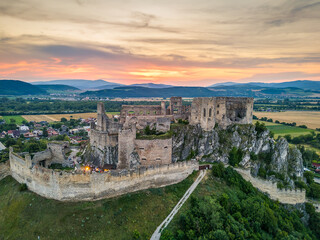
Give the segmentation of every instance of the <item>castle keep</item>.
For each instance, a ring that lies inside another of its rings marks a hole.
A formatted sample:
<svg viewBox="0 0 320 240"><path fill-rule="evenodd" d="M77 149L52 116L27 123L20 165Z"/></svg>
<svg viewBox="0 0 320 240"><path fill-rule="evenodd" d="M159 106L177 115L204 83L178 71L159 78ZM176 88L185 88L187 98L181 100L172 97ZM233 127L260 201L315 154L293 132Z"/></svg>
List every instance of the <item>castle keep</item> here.
<svg viewBox="0 0 320 240"><path fill-rule="evenodd" d="M243 124L247 124L252 123L253 105L253 98L219 97L213 97L209 98L202 97L198 98L194 98L192 103L190 119L190 124L197 125L195 124L200 124L203 129L208 131L214 127L216 123L220 126L224 128L229 125L234 123Z"/></svg>
<svg viewBox="0 0 320 240"><path fill-rule="evenodd" d="M245 124L251 123L252 119L253 98L214 97L210 98L194 98L191 107L182 105L182 97L171 97L167 108L164 101L159 105L123 105L120 114L119 118L114 117L109 118L106 114L104 104L99 102L97 108L97 122L91 124L90 139L89 143L82 154L82 158L86 163L90 163L97 167L104 168L105 164L109 166L107 171L101 173L95 172L90 173L77 170L73 172L59 172L47 168L50 164L57 163L66 165L68 163L66 153L70 151L68 143L64 142L60 143L54 142L48 144L48 149L42 152L36 153L32 158L28 154L24 157L10 150L10 166L12 176L21 183L26 183L31 190L43 196L60 200L90 200L111 197L147 188L164 186L182 181L193 171L198 169L198 162L194 160L186 162L174 162L172 158L174 145L169 125L181 119L193 125L198 125L205 131L212 131L216 124L224 128L232 123ZM152 132L151 136L146 133L148 129Z"/></svg>

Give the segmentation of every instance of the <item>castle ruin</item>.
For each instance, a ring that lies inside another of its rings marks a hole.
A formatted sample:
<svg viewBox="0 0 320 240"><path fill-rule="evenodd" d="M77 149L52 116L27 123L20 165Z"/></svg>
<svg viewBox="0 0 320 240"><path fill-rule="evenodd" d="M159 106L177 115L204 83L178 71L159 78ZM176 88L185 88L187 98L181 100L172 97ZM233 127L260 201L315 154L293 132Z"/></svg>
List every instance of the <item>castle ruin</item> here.
<svg viewBox="0 0 320 240"><path fill-rule="evenodd" d="M252 122L253 98L214 97L210 98L194 98L191 107L183 105L182 97L171 97L168 108L164 101L159 105L123 105L118 119L114 117L109 118L106 114L104 104L98 102L97 109L97 122L91 124L90 139L86 149L83 153L83 159L97 167L103 168L106 164L113 167L102 173L93 172L89 173L81 171L67 172L58 172L47 167L53 163L68 164L66 154L69 150L69 144L64 142L60 143L53 142L48 144L48 149L42 152L36 153L32 158L28 153L24 157L10 150L10 167L12 176L21 183L26 183L31 190L43 196L60 200L91 200L114 196L152 187L164 186L179 182L186 178L193 171L198 169L198 162L194 160L187 162L173 162L172 158L173 152L173 141L169 126L180 119L193 125L200 125L204 131L212 131L216 124L224 128L232 123L243 124L248 124ZM147 128L152 129L153 135L144 134Z"/></svg>

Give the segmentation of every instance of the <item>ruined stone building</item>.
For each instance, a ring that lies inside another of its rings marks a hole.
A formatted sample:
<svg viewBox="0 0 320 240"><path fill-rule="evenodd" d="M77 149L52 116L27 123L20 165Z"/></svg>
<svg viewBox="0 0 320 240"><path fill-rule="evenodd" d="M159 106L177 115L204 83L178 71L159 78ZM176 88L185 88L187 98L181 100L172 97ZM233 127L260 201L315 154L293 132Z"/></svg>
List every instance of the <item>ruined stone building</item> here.
<svg viewBox="0 0 320 240"><path fill-rule="evenodd" d="M182 106L182 97L171 97L168 108L167 109L164 101L159 105L123 105L120 114L120 121L108 118L105 112L103 103L98 103L97 114L97 124L92 126L90 137L91 157L97 160L94 162L98 165L105 163L116 165L120 169L126 169L138 166L144 166L168 164L172 162L171 158L172 152L172 139L137 139L137 132L141 131L148 126L152 129L154 128L159 132L165 132L169 131L171 122L181 118L188 119L189 115L189 108Z"/></svg>
<svg viewBox="0 0 320 240"><path fill-rule="evenodd" d="M199 124L204 130L208 131L214 128L216 123L223 128L231 124L248 124L252 123L253 105L253 98L229 97L200 97L198 98L194 98L191 107L190 124L194 125Z"/></svg>
<svg viewBox="0 0 320 240"><path fill-rule="evenodd" d="M199 124L203 130L209 131L214 128L216 123L223 128L233 123L244 124L252 123L253 99L251 98L217 97L210 97L194 98L191 107L183 106L181 97L171 97L168 108L167 109L164 101L159 105L123 105L120 114L120 122L113 119L109 119L106 114L103 103L98 103L98 111L97 124L92 126L90 136L91 158L96 158L95 165L111 164L115 165L118 169L128 169L140 166L144 166L168 164L172 162L172 140L169 136L167 139L142 139L137 138L137 132L142 131L147 126L154 128L159 132L165 133L170 130L170 123L179 119L189 120L191 125L195 125Z"/></svg>

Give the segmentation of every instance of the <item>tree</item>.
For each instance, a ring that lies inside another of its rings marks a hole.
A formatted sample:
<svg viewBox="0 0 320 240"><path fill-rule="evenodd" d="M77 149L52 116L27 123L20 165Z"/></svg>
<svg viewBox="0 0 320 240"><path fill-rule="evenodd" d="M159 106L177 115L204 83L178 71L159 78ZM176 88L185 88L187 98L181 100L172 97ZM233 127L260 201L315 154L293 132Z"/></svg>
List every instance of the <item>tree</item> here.
<svg viewBox="0 0 320 240"><path fill-rule="evenodd" d="M216 177L221 178L223 175L224 171L224 167L223 163L219 162L218 164L213 164L212 167L212 175Z"/></svg>
<svg viewBox="0 0 320 240"><path fill-rule="evenodd" d="M48 137L48 133L47 128L44 128L43 131L43 137Z"/></svg>
<svg viewBox="0 0 320 240"><path fill-rule="evenodd" d="M65 123L66 121L67 123L67 119L63 117L62 119L61 117L61 122Z"/></svg>
<svg viewBox="0 0 320 240"><path fill-rule="evenodd" d="M319 199L320 199L320 185L314 182L310 184L310 187L307 195L312 198Z"/></svg>
<svg viewBox="0 0 320 240"><path fill-rule="evenodd" d="M313 172L309 171L305 171L307 172L304 172L304 177L305 177L308 184L312 184L314 181L314 176Z"/></svg>
<svg viewBox="0 0 320 240"><path fill-rule="evenodd" d="M243 153L242 150L235 147L233 147L229 154L229 164L233 166L236 166L241 161L243 157Z"/></svg>

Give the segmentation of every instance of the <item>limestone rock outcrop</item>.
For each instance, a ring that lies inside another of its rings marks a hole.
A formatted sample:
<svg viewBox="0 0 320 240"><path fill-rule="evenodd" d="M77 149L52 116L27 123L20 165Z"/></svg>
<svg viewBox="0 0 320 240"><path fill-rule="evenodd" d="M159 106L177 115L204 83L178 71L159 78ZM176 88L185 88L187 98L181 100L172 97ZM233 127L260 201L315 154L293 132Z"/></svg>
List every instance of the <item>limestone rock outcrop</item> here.
<svg viewBox="0 0 320 240"><path fill-rule="evenodd" d="M203 131L200 125L193 126L191 125L173 125L171 130L173 133L173 149L172 158L174 162L177 161L191 159L198 159L204 162L209 162L220 161L225 163L229 163L229 152L235 147L243 152L242 160L238 164L243 167L251 167L251 172L253 176L257 176L260 168L267 169L270 174L274 172L277 177L281 176L288 182L289 186L293 187L294 183L292 179L303 176L303 163L300 151L295 147L289 146L288 142L283 138L276 142L270 135L268 130L258 133L254 125L248 124L242 125L231 125L224 129L217 127L210 131ZM276 178L272 175L267 177L270 181Z"/></svg>

